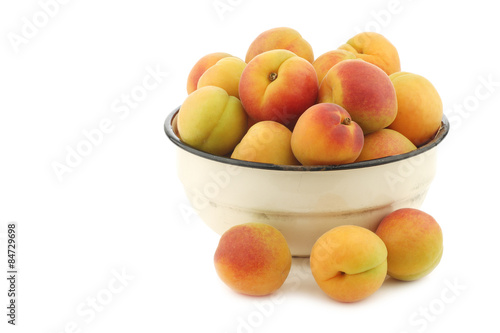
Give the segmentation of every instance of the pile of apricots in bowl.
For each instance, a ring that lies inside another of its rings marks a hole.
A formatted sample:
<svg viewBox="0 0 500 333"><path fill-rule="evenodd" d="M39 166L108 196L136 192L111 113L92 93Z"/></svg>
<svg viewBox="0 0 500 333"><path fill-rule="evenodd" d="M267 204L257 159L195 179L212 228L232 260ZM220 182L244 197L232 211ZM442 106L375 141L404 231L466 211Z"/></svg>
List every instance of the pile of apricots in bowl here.
<svg viewBox="0 0 500 333"><path fill-rule="evenodd" d="M432 83L421 75L402 71L397 50L383 35L373 32L359 33L339 47L314 58L312 47L296 30L284 27L266 30L250 44L245 60L222 52L205 55L195 64L188 76L187 85L188 96L183 103L174 122L176 133L184 143L207 153L248 161L281 165L340 165L407 153L430 141L441 127L443 108L441 98Z"/></svg>

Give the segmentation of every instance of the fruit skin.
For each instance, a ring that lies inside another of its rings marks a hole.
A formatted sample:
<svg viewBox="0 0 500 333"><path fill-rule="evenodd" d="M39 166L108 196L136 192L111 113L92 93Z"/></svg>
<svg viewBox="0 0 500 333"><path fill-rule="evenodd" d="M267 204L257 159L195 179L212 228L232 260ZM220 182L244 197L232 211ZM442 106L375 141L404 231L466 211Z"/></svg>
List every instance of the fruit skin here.
<svg viewBox="0 0 500 333"><path fill-rule="evenodd" d="M358 162L402 154L418 149L412 142L399 132L389 129L381 129L381 130L365 135L363 148L359 156L355 161Z"/></svg>
<svg viewBox="0 0 500 333"><path fill-rule="evenodd" d="M245 135L232 153L231 158L248 161L281 165L298 165L299 163L293 154L291 147L291 137L292 133L288 128L281 124L273 121L261 121L252 126Z"/></svg>
<svg viewBox="0 0 500 333"><path fill-rule="evenodd" d="M221 52L211 53L206 55L199 59L196 63L192 68L188 76L187 83L187 93L190 94L197 89L199 79L206 70L214 65L221 59L227 57L232 57L232 55L227 53Z"/></svg>
<svg viewBox="0 0 500 333"><path fill-rule="evenodd" d="M254 125L259 122L250 117L248 117L247 127L247 131Z"/></svg>
<svg viewBox="0 0 500 333"><path fill-rule="evenodd" d="M239 100L233 96L229 96L225 90L221 88L213 86L207 86L196 90L187 97L181 106L178 114L177 125L179 134L182 141L191 146L202 151L216 155L223 156L231 152L244 135L247 129L247 116Z"/></svg>
<svg viewBox="0 0 500 333"><path fill-rule="evenodd" d="M387 250L382 240L373 232L363 227L352 225L343 225L332 229L321 236L313 246L310 257L310 264L313 276L320 288L330 297L341 302L356 302L369 296L379 289L386 277L387 271Z"/></svg>
<svg viewBox="0 0 500 333"><path fill-rule="evenodd" d="M236 292L248 295L259 296L268 295L279 289L287 278L291 267L291 254L286 240L279 230L269 225L262 223L246 223L229 228L221 237L214 256L214 263L216 271L223 282Z"/></svg>
<svg viewBox="0 0 500 333"><path fill-rule="evenodd" d="M246 63L242 60L236 57L226 57L221 59L215 64L206 70L201 76L198 81L197 88L198 89L205 86L216 86L224 89L230 95L239 98L239 94L238 90L241 74L246 66Z"/></svg>
<svg viewBox="0 0 500 333"><path fill-rule="evenodd" d="M354 162L362 150L364 139L362 130L358 124L351 120L348 112L338 105L330 103L320 103L309 108L299 119L296 124L292 134L291 145L293 153L299 162L304 165L336 165Z"/></svg>
<svg viewBox="0 0 500 333"><path fill-rule="evenodd" d="M278 49L285 49L290 51L312 63L314 60L314 54L311 45L300 35L298 31L288 27L280 27L267 30L258 35L250 45L245 58L245 62L248 63L257 55L267 51Z"/></svg>
<svg viewBox="0 0 500 333"><path fill-rule="evenodd" d="M280 122L291 129L298 118L305 110L316 102L318 91L318 83L316 73L312 64L290 51L278 49L265 52L258 55L248 63L241 76L239 87L240 99L248 115L256 121L270 120Z"/></svg>
<svg viewBox="0 0 500 333"><path fill-rule="evenodd" d="M391 213L382 220L375 233L384 241L388 251L388 274L395 279L406 281L413 281L428 275L439 263L441 259L443 251L443 235L440 226L432 216L420 210L411 208L402 208Z"/></svg>
<svg viewBox="0 0 500 333"><path fill-rule="evenodd" d="M319 84L321 84L324 77L327 73L333 66L341 61L348 59L356 59L356 56L352 53L345 50L338 49L336 50L332 50L325 53L321 55L312 63L315 70L317 74Z"/></svg>
<svg viewBox="0 0 500 333"><path fill-rule="evenodd" d="M380 34L375 32L363 32L356 35L347 41L347 43L339 47L339 48L350 52L356 55L360 59L364 60L377 66L383 70L388 75L401 70L400 60L398 52L396 48L387 38Z"/></svg>
<svg viewBox="0 0 500 333"><path fill-rule="evenodd" d="M400 72L389 75L396 92L398 103L398 113L394 121L390 124L389 128L393 129L403 134L409 139L418 147L426 143L432 139L440 127L443 114L443 105L439 94L431 82L422 76L416 74L405 72Z"/></svg>
<svg viewBox="0 0 500 333"><path fill-rule="evenodd" d="M364 134L371 133L386 127L391 124L396 117L398 108L396 92L390 79L381 69L374 65L362 60L357 59L353 60L348 59L340 62L331 68L323 80L319 89L318 102L323 103L325 102L338 104L346 109L355 121L360 125L363 130Z"/></svg>

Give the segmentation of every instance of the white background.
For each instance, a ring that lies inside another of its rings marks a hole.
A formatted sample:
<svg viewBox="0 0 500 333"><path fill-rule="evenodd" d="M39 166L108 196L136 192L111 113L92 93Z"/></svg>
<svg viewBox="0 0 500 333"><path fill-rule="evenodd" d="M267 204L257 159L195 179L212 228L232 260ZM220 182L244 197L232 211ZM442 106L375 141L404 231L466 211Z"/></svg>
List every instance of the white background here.
<svg viewBox="0 0 500 333"><path fill-rule="evenodd" d="M499 32L498 14L489 0L445 2L426 0L305 1L221 0L227 11L217 13L214 0L194 1L100 1L94 0L48 1L3 1L0 6L0 231L5 236L6 224L11 220L19 223L18 325L11 331L51 333L72 332L311 332L405 332L484 331L497 325L499 291L497 274L499 243L497 151L500 97ZM294 260L290 279L274 297L253 298L235 294L218 279L213 266L213 255L220 237L203 224L192 212L176 175L175 149L163 132L164 118L186 98L186 78L192 66L201 56L213 52L227 52L244 59L248 45L260 32L279 25L296 28L313 47L316 56L338 47L360 30L381 31L399 50L403 70L426 76L440 92L447 116L452 120L452 130L439 149L438 172L422 209L435 217L444 231L445 249L441 264L428 276L411 284L388 281L373 296L354 304L339 304L324 295L312 280L306 260ZM75 166L58 178L52 165L65 162L69 150L85 144L85 133L97 129L104 120L109 126L107 132ZM159 84L132 108L125 107L121 99L141 86L149 71L160 71ZM6 331L7 284L0 272L0 332ZM50 17L43 14L41 3L60 3ZM5 238L2 239L1 268L6 272ZM33 21L41 27L31 30L25 26Z"/></svg>

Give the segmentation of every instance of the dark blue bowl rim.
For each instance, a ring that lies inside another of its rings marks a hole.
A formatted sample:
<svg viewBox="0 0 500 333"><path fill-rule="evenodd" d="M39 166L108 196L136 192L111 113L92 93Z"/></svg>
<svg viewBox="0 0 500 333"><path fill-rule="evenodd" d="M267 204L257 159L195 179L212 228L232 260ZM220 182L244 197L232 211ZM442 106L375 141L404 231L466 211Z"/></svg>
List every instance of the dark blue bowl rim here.
<svg viewBox="0 0 500 333"><path fill-rule="evenodd" d="M283 171L324 171L345 170L372 167L399 161L424 153L436 147L445 138L449 131L450 125L447 117L443 115L441 126L433 139L429 142L415 150L407 153L371 160L339 165L320 165L316 166L288 165L279 165L263 163L245 161L214 155L201 151L190 146L181 141L174 133L171 125L172 120L179 110L180 106L172 111L167 117L164 124L164 129L167 136L176 146L188 152L203 158L218 162L236 166L261 169Z"/></svg>

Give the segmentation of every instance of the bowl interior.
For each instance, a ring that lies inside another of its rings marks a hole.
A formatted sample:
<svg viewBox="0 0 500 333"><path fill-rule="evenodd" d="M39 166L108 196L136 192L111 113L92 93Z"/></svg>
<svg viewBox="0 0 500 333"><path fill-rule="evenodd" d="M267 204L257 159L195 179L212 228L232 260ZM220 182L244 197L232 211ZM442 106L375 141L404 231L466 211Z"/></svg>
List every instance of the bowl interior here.
<svg viewBox="0 0 500 333"><path fill-rule="evenodd" d="M450 126L447 117L443 114L441 126L432 140L413 151L407 153L371 160L339 165L323 165L313 166L291 165L279 165L263 163L244 161L221 156L214 155L201 151L190 146L181 141L174 132L172 128L172 120L179 111L180 105L170 113L166 119L164 125L164 129L167 136L175 145L184 150L200 157L223 163L244 167L274 170L299 171L320 171L341 170L352 169L376 166L395 162L421 154L435 147L445 138L449 131Z"/></svg>

